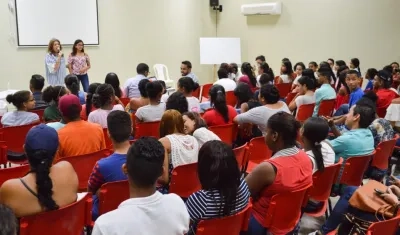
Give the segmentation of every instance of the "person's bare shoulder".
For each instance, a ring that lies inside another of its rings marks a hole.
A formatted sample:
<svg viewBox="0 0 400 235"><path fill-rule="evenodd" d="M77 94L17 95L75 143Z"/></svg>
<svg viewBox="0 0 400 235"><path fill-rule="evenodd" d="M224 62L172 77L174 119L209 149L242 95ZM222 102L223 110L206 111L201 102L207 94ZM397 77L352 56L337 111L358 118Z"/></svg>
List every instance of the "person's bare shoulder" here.
<svg viewBox="0 0 400 235"><path fill-rule="evenodd" d="M18 194L18 191L20 187L20 183L21 184L19 179L11 179L6 181L1 185L0 190L0 203L8 204L6 203L16 195L14 194Z"/></svg>
<svg viewBox="0 0 400 235"><path fill-rule="evenodd" d="M77 174L71 163L70 163L66 161L60 161L52 166L51 169L51 175L53 171L54 172L56 173L56 176L58 176L62 179L64 179L70 183L76 185L77 188L79 183Z"/></svg>

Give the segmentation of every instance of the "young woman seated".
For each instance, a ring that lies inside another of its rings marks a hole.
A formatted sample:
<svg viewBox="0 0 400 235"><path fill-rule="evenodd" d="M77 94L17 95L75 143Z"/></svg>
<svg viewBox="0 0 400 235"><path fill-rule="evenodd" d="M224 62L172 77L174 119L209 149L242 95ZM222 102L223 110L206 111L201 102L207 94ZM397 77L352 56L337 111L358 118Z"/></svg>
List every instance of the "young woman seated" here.
<svg viewBox="0 0 400 235"><path fill-rule="evenodd" d="M315 103L315 99L314 95L315 85L314 80L308 77L303 76L297 81L299 85L298 86L299 92L291 102L289 105L289 110L293 112L294 111L302 105Z"/></svg>
<svg viewBox="0 0 400 235"><path fill-rule="evenodd" d="M200 112L200 103L197 97L194 97L192 94L194 90L200 89L198 83L194 82L192 78L188 77L183 77L178 80L177 88L178 86L178 91L180 91L186 98L188 102L188 110L192 112Z"/></svg>
<svg viewBox="0 0 400 235"><path fill-rule="evenodd" d="M120 98L125 97L125 94L123 94L123 91L120 86L120 82L118 77L117 74L110 72L112 73L108 73L105 78L105 82L103 83L111 85L113 87L115 94L116 97Z"/></svg>
<svg viewBox="0 0 400 235"><path fill-rule="evenodd" d="M207 125L204 119L203 120L199 113L195 112L185 112L183 114L184 128L185 134L191 135L197 139L200 147L205 143L212 140L220 140L220 138L215 134L207 129Z"/></svg>
<svg viewBox="0 0 400 235"><path fill-rule="evenodd" d="M292 65L290 61L288 60L284 60L283 62L282 60L281 71L281 75L276 79L275 84L284 83L290 83L295 79L296 75L293 71Z"/></svg>
<svg viewBox="0 0 400 235"><path fill-rule="evenodd" d="M81 91L80 90L79 81L77 76L73 74L70 74L65 77L65 84L68 89L70 92L70 93L75 95L79 98L80 102L80 104L84 105L86 101L86 97L85 92Z"/></svg>
<svg viewBox="0 0 400 235"><path fill-rule="evenodd" d="M241 71L243 75L243 76L239 78L238 83L245 83L249 85L252 90L258 89L257 88L257 80L254 74L253 68L252 67L250 63L246 62L244 62L241 67Z"/></svg>
<svg viewBox="0 0 400 235"><path fill-rule="evenodd" d="M140 93L140 97L138 98L133 98L130 100L129 109L130 112L135 112L141 107L148 105L150 101L149 100L148 95L146 89L146 85L151 82L147 79L143 79L139 82L138 87Z"/></svg>
<svg viewBox="0 0 400 235"><path fill-rule="evenodd" d="M4 114L1 119L1 122L4 127L19 126L38 123L40 122L40 117L36 114L28 111L35 109L35 101L33 96L30 91L19 91L13 94L7 95L6 100L7 102L11 103L15 106L17 110L11 111Z"/></svg>
<svg viewBox="0 0 400 235"><path fill-rule="evenodd" d="M175 92L169 96L166 102L166 110L175 110L182 114L186 112L188 112L188 102L186 98L183 93L179 92Z"/></svg>
<svg viewBox="0 0 400 235"><path fill-rule="evenodd" d="M164 112L166 107L165 103L161 103L160 100L162 95L163 89L162 85L157 81L153 81L155 82L150 82L146 84L146 90L149 100L149 104L138 108L135 114L136 118L136 123L143 122L150 122L159 121L163 115Z"/></svg>
<svg viewBox="0 0 400 235"><path fill-rule="evenodd" d="M96 92L97 88L102 84L98 83L93 83L91 84L90 84L88 89L87 96L86 104L82 105L82 109L80 115L81 119L83 120L87 120L90 113L95 110L97 109L94 105L92 101L93 97Z"/></svg>
<svg viewBox="0 0 400 235"><path fill-rule="evenodd" d="M45 122L60 122L62 118L62 116L59 110L58 105L59 99L63 96L67 94L69 94L69 92L65 87L61 86L48 86L43 92L43 100L49 104L49 105L44 111L44 113L43 118Z"/></svg>
<svg viewBox="0 0 400 235"><path fill-rule="evenodd" d="M53 128L49 127L44 124L40 124L29 131L26 137L24 148L30 165L30 171L24 177L16 179L9 180L2 184L0 188L0 203L4 204L11 208L17 217L22 217L36 214L45 211L57 210L59 208L69 205L77 200L78 184L78 177L72 166L69 162L63 161L53 165L53 160L59 145L58 133Z"/></svg>
<svg viewBox="0 0 400 235"><path fill-rule="evenodd" d="M237 115L235 108L231 106L226 104L226 97L224 87L220 85L213 85L209 91L210 103L213 108L209 109L204 113L203 118L206 122L208 126L213 126L230 124Z"/></svg>

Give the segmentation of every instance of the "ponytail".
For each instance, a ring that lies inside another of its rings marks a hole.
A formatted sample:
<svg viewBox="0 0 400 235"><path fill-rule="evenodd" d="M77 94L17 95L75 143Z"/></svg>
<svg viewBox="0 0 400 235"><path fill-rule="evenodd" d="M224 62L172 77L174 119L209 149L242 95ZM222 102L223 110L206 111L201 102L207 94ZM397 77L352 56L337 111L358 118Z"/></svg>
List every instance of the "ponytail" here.
<svg viewBox="0 0 400 235"><path fill-rule="evenodd" d="M93 94L91 93L87 93L86 106L86 115L89 116L89 115L92 110L92 104Z"/></svg>
<svg viewBox="0 0 400 235"><path fill-rule="evenodd" d="M314 158L316 162L317 166L317 170L323 172L325 167L324 165L322 151L322 147L321 143L315 142L317 143L313 143L315 144L311 146L311 150L314 156Z"/></svg>
<svg viewBox="0 0 400 235"><path fill-rule="evenodd" d="M219 113L221 114L224 119L225 123L228 123L229 121L229 117L228 108L226 102L225 92L223 87L219 85L215 85L210 89L209 94L211 98L210 102L211 106L214 106L215 110Z"/></svg>
<svg viewBox="0 0 400 235"><path fill-rule="evenodd" d="M275 77L275 76L273 71L270 67L266 73L272 78L272 82L273 80Z"/></svg>
<svg viewBox="0 0 400 235"><path fill-rule="evenodd" d="M32 172L36 173L36 177L37 195L40 205L47 210L56 210L60 207L56 203L52 197L53 193L53 186L51 178L49 177L50 169L52 163L53 157L49 157L45 158L45 156L52 156L56 153L52 154L45 150L37 150L30 153L29 154L29 150L27 154L31 160L30 164L32 168Z"/></svg>
<svg viewBox="0 0 400 235"><path fill-rule="evenodd" d="M79 95L79 81L76 75L70 74L66 76L64 81L66 86L71 92L73 94L77 96Z"/></svg>

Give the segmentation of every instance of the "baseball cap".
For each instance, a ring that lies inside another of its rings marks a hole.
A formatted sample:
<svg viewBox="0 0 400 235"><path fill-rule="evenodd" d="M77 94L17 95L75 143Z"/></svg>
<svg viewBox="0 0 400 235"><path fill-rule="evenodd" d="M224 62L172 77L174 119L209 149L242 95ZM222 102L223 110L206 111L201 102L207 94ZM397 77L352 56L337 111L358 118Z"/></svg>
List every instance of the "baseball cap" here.
<svg viewBox="0 0 400 235"><path fill-rule="evenodd" d="M70 111L71 111L70 107L73 105L74 105L78 106L79 110L79 113L82 109L82 107L80 103L79 99L76 95L72 94L68 94L70 95L65 95L60 98L58 105L60 111L63 116L69 116L71 115Z"/></svg>
<svg viewBox="0 0 400 235"><path fill-rule="evenodd" d="M385 81L390 82L392 78L391 79L391 74L388 73L388 72L384 70L380 70L377 75L379 78Z"/></svg>
<svg viewBox="0 0 400 235"><path fill-rule="evenodd" d="M44 124L40 124L40 125L32 127L27 134L25 141L25 149L32 150L46 150L50 153L51 153L55 154L58 148L59 144L59 140L57 132L55 129Z"/></svg>

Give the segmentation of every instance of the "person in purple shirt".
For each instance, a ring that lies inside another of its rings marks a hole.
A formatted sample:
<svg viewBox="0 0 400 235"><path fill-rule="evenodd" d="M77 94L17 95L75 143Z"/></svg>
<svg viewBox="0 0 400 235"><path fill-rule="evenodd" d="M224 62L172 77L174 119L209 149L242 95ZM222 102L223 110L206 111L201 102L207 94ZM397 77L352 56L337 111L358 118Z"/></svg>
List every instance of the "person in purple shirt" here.
<svg viewBox="0 0 400 235"><path fill-rule="evenodd" d="M364 93L360 87L361 82L361 78L357 70L351 70L347 72L346 78L346 82L351 92L350 95L349 103L341 105L337 111L335 112L334 116L341 116L347 114L352 106L360 99L361 99L364 94Z"/></svg>
<svg viewBox="0 0 400 235"><path fill-rule="evenodd" d="M99 215L98 207L99 199L96 193L104 183L126 180L127 176L122 171L122 166L126 161L127 153L130 147L129 139L132 129L132 122L130 116L127 112L117 110L110 113L107 117L108 133L113 145L114 153L108 157L100 160L96 163L90 176L88 183L88 191L93 193L92 219L96 220Z"/></svg>

